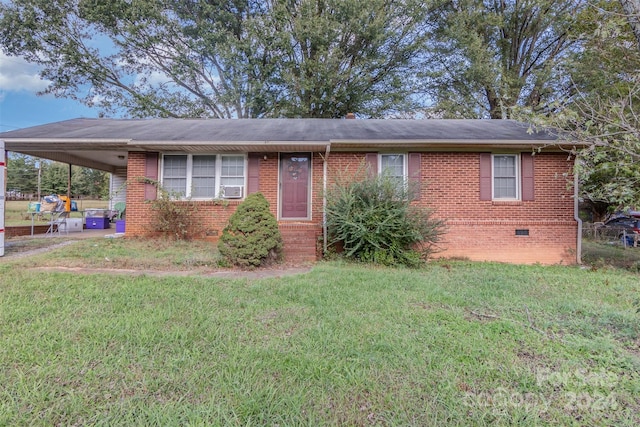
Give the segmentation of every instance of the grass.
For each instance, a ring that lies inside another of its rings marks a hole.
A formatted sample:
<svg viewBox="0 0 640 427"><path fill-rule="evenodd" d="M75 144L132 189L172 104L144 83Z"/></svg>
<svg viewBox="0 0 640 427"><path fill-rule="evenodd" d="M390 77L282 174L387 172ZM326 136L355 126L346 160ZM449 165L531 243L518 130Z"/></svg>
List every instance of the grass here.
<svg viewBox="0 0 640 427"><path fill-rule="evenodd" d="M639 275L612 269L590 269L455 262L433 263L420 270L377 268L335 262L318 264L309 274L261 280L190 277L131 277L96 274L50 273L30 270L25 260L6 261L0 263L0 367L0 425L546 425L637 425L640 420L640 324L635 302L640 295ZM113 240L114 247L100 245L87 255L79 249L72 258L66 248L31 258L32 265L84 257L87 264L98 265L101 257L131 256L141 242ZM158 253L173 254L170 262L179 270L189 256L189 247L147 249L142 261Z"/></svg>
<svg viewBox="0 0 640 427"><path fill-rule="evenodd" d="M19 201L11 200L6 202L5 207L5 226L10 226L31 225L31 218L30 214L27 214L30 201ZM106 209L108 205L108 201L104 200L76 200L79 211L91 208ZM36 216L36 222L45 222L49 219L45 215L41 218ZM81 218L82 216L80 212L71 212L71 217Z"/></svg>
<svg viewBox="0 0 640 427"><path fill-rule="evenodd" d="M617 244L612 244L608 242L588 240L586 238L583 242L583 262L595 268L611 267L622 268L636 272L640 272L640 248L631 247L625 248L621 245Z"/></svg>
<svg viewBox="0 0 640 427"><path fill-rule="evenodd" d="M169 270L198 271L205 272L217 269L219 262L219 255L215 245L206 241L176 241L160 239L108 238L96 238L77 241L61 250L53 251L40 255L36 258L32 257L12 261L14 268L28 268L36 264L40 267L70 267L131 269L146 270ZM58 244L69 240L69 237L37 238L12 239L6 251L22 252L26 250Z"/></svg>

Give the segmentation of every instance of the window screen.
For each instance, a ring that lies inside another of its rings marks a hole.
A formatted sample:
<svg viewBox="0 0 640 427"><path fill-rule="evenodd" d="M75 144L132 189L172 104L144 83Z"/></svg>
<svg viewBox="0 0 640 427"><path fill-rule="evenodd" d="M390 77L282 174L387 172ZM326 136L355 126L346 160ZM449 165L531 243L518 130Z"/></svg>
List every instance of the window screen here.
<svg viewBox="0 0 640 427"><path fill-rule="evenodd" d="M192 175L192 197L215 197L215 167L216 155L199 155L197 156L193 156Z"/></svg>
<svg viewBox="0 0 640 427"><path fill-rule="evenodd" d="M405 184L405 164L404 155L400 154L382 154L380 157L380 169L381 173L397 181L399 187Z"/></svg>
<svg viewBox="0 0 640 427"><path fill-rule="evenodd" d="M186 195L187 171L187 155L168 155L164 156L163 167L163 185L165 189L172 193L182 195Z"/></svg>
<svg viewBox="0 0 640 427"><path fill-rule="evenodd" d="M517 188L517 156L513 155L496 155L493 157L494 175L493 173L494 179L493 195L494 199L515 199L518 197Z"/></svg>
<svg viewBox="0 0 640 427"><path fill-rule="evenodd" d="M243 156L221 156L221 186L229 186L244 185L244 168L245 162Z"/></svg>

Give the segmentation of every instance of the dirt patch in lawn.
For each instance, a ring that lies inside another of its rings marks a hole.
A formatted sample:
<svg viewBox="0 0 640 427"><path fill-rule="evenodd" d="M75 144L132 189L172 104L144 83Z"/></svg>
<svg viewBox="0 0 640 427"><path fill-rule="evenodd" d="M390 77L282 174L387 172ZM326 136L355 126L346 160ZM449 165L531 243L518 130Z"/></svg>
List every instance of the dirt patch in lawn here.
<svg viewBox="0 0 640 427"><path fill-rule="evenodd" d="M312 263L300 264L284 263L253 270L244 270L214 267L210 266L206 267L196 266L187 269L170 263L165 263L159 268L150 268L146 267L134 268L101 267L87 264L83 265L82 261L75 259L72 266L58 265L60 266L44 265L26 268L33 271L60 272L69 272L79 274L101 274L139 276L168 277L166 276L226 278L245 278L249 279L272 278L309 273L313 265ZM51 238L53 239L34 239L12 240L5 243L5 256L0 258L0 262L18 260L42 254L77 243L80 240L74 240Z"/></svg>

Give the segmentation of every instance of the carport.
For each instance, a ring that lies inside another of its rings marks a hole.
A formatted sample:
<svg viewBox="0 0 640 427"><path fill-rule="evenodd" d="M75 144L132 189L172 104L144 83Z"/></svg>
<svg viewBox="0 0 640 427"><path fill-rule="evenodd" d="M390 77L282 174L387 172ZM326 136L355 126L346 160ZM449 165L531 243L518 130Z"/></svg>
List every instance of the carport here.
<svg viewBox="0 0 640 427"><path fill-rule="evenodd" d="M110 172L110 191L109 209L114 209L115 203L126 201L126 191L128 144L132 140L123 138L105 138L104 130L91 126L83 126L81 133L77 125L79 121L86 125L87 120L91 123L91 119L76 119L1 133L0 140L5 141L5 150L40 158L69 164L67 197L71 198L71 166L75 165Z"/></svg>

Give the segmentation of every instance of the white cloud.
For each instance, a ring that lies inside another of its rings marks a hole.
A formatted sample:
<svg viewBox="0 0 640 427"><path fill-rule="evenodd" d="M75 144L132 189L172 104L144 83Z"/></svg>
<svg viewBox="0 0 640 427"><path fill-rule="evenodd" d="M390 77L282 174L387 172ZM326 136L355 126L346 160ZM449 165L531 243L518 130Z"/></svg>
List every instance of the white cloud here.
<svg viewBox="0 0 640 427"><path fill-rule="evenodd" d="M0 51L0 91L4 92L11 91L22 91L35 92L43 90L49 85L48 81L42 80L38 74L38 68L35 64L30 64L20 57L13 57L7 56Z"/></svg>

